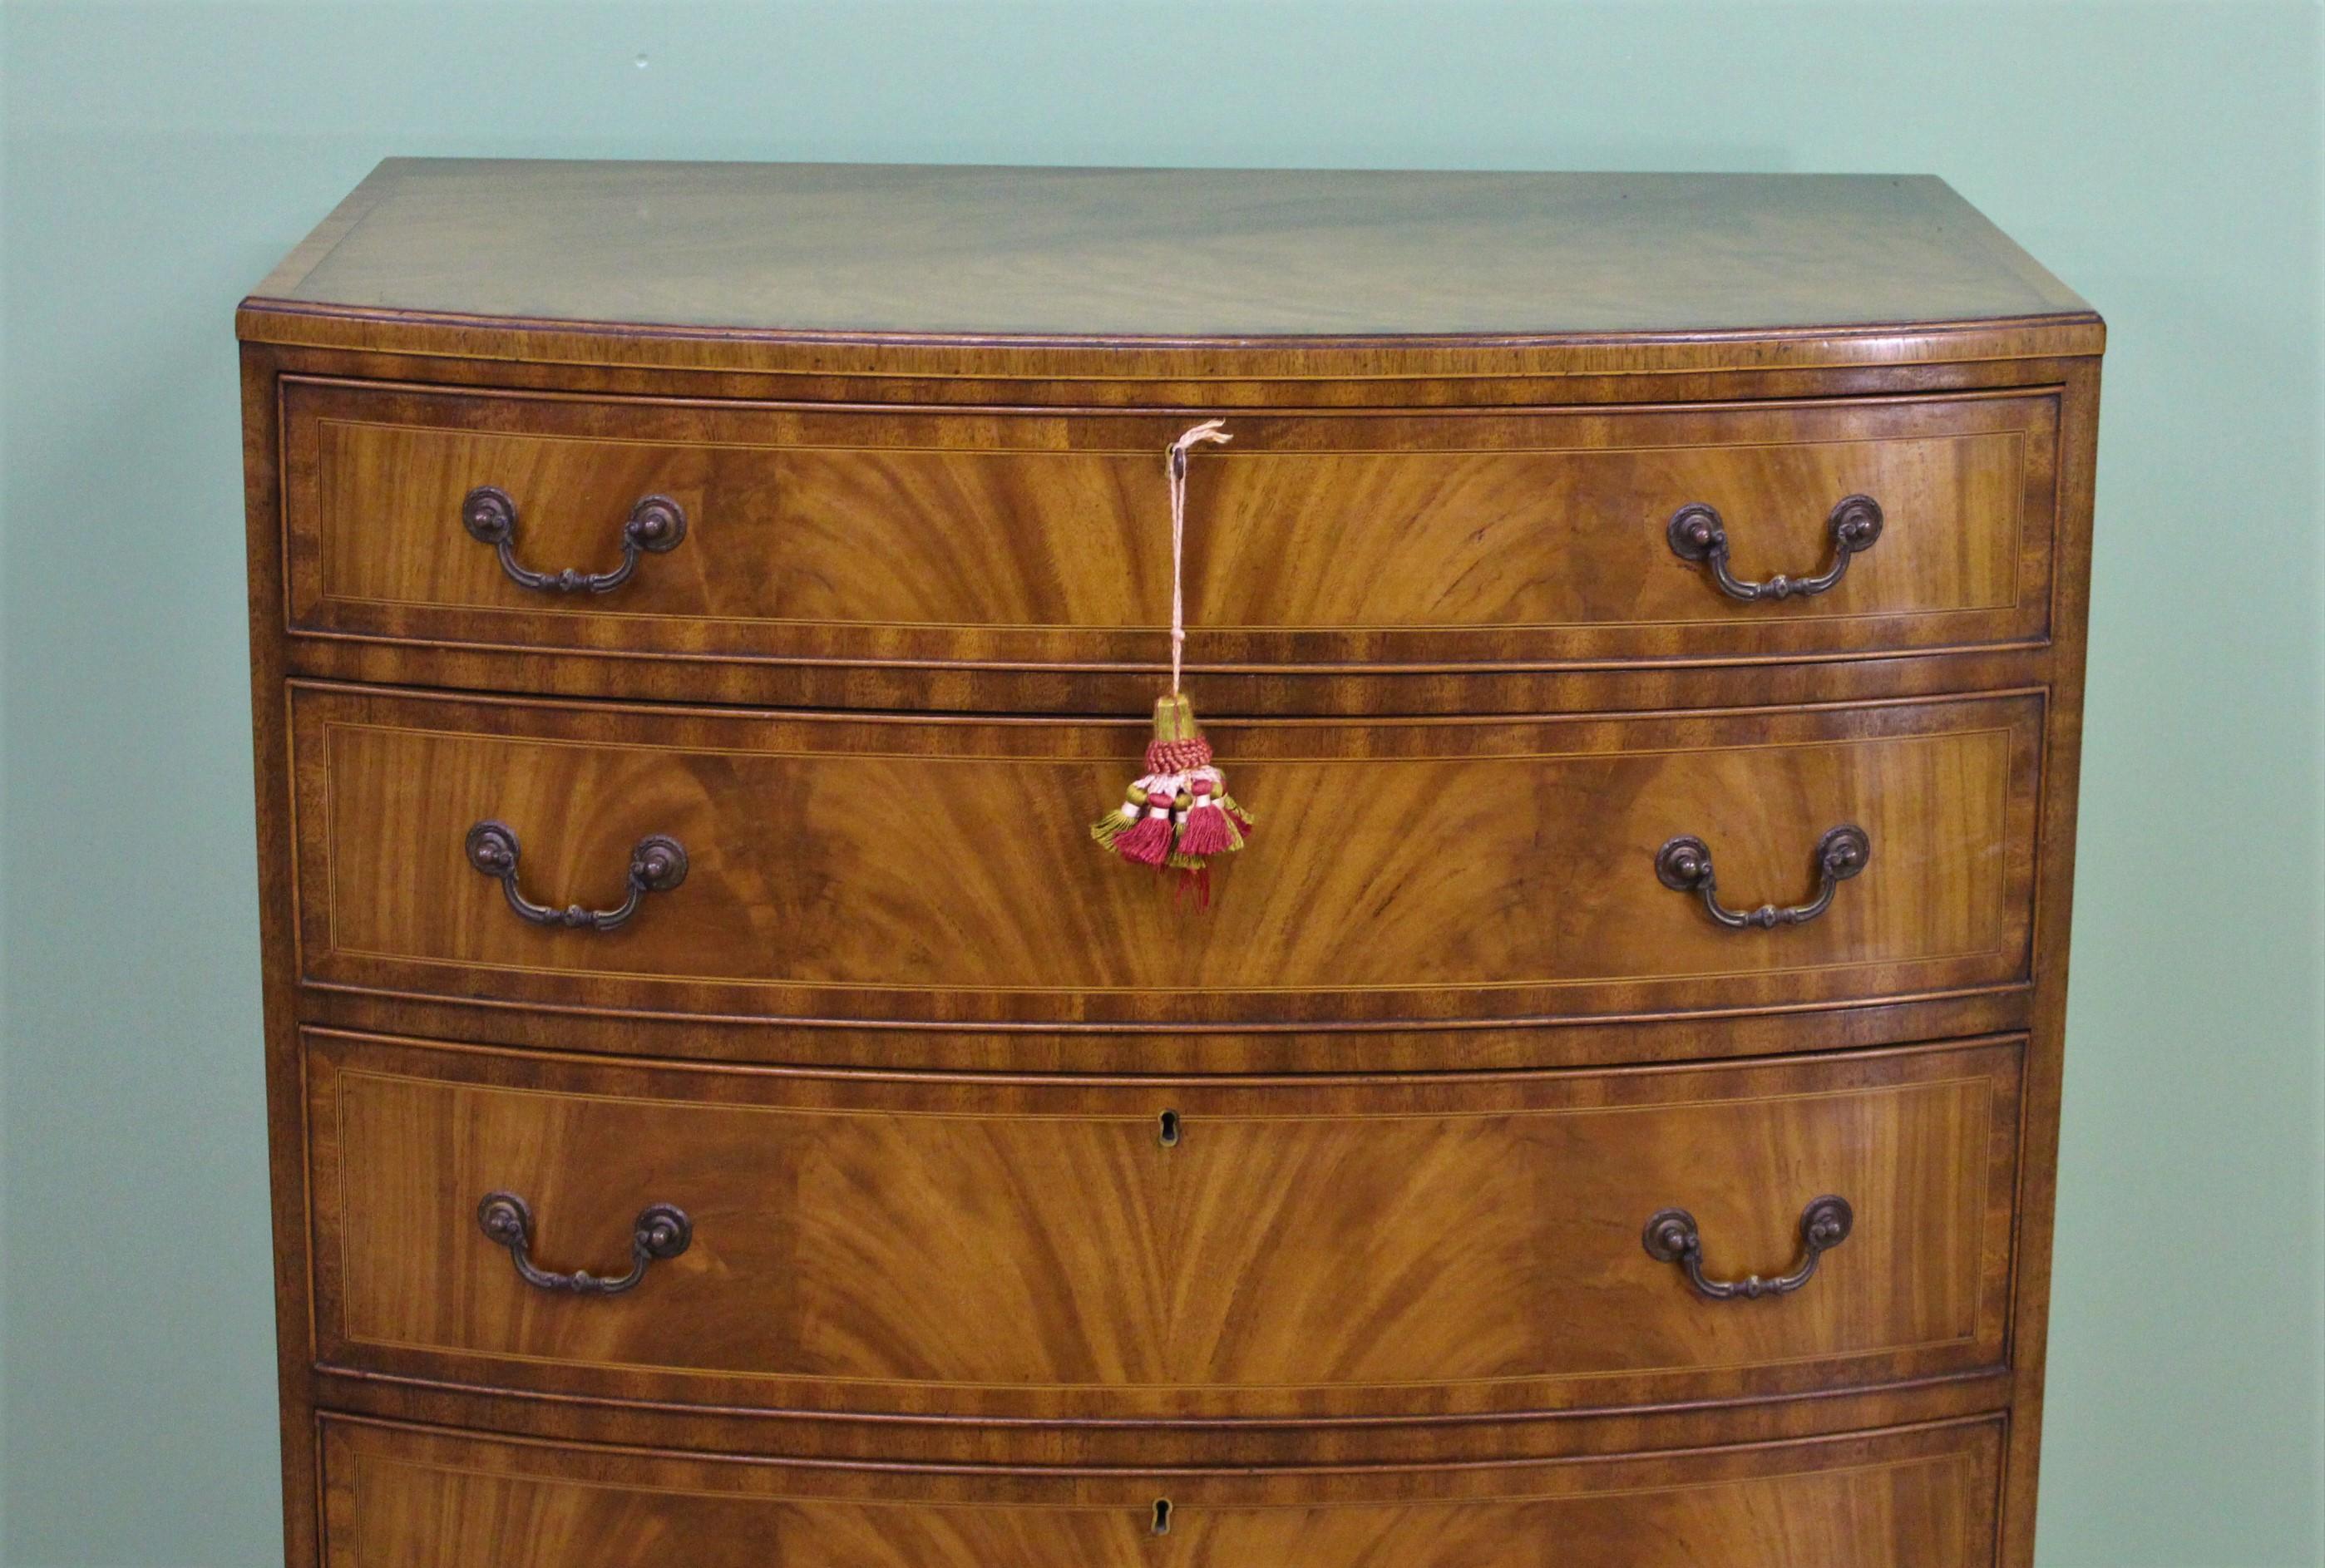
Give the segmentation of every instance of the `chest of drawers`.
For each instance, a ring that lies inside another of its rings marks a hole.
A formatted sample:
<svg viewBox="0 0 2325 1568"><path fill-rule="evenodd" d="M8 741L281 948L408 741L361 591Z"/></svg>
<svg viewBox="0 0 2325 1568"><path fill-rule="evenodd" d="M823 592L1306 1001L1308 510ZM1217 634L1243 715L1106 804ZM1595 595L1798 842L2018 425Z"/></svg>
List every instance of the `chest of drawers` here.
<svg viewBox="0 0 2325 1568"><path fill-rule="evenodd" d="M243 304L245 418L287 1537L293 1568L966 1568L966 1564L1498 1568L2024 1568L2032 1557L2099 361L2098 317L1938 182L1922 179L1127 171L390 161ZM1234 438L1189 463L1184 687L1261 826L1200 910L1089 844L1170 678L1169 444L1211 418Z"/></svg>

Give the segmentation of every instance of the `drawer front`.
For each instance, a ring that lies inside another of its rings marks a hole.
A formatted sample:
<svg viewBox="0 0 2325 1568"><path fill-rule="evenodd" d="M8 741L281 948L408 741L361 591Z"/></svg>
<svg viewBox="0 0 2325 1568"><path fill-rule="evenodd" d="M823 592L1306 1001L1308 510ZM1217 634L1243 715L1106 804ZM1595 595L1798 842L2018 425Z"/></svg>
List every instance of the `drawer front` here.
<svg viewBox="0 0 2325 1568"><path fill-rule="evenodd" d="M878 1471L510 1441L327 1417L320 1425L327 1568L1240 1568L1295 1563L1306 1568L1537 1568L1579 1563L1602 1568L1978 1568L1994 1563L2001 1428L1997 1419L1823 1440L1579 1462L1450 1469L1169 1473Z"/></svg>
<svg viewBox="0 0 2325 1568"><path fill-rule="evenodd" d="M1440 1416L1755 1398L1994 1370L2004 1364L2022 1053L2018 1039L1725 1066L1403 1079L985 1080L661 1066L316 1033L308 1038L317 1355L329 1367L563 1395L752 1408L1048 1419ZM487 1234L481 1206L496 1193L522 1203L528 1268L623 1277L643 1214L666 1204L686 1217L684 1250L647 1259L632 1289L582 1296L522 1275L505 1229ZM1684 1211L1700 1242L1700 1286L1644 1239L1663 1210ZM1811 1259L1802 1215L1828 1194L1849 1205L1853 1227ZM1732 1277L1783 1277L1811 1260L1806 1280L1759 1299L1713 1297Z"/></svg>
<svg viewBox="0 0 2325 1568"><path fill-rule="evenodd" d="M886 410L445 392L295 378L282 383L289 621L295 631L514 649L840 663L1151 669L1166 657L1170 595L1164 447L1193 415ZM2059 418L2057 388L1983 395L1538 411L1237 416L1232 444L1196 457L1187 556L1190 663L1199 669L1702 661L2037 642L2048 636ZM1833 510L1856 493L1879 504L1882 529L1828 592L1740 601L1672 547L1671 520L1690 504L1716 510L1736 579L1815 576L1834 562ZM616 572L635 508L659 495L684 514L684 538L602 594L525 586L464 523L466 498L487 485L508 498L511 558L524 572Z"/></svg>
<svg viewBox="0 0 2325 1568"><path fill-rule="evenodd" d="M1165 880L1102 853L1087 833L1135 772L1147 726L1093 722L838 717L509 702L299 685L292 696L302 973L311 985L552 1007L721 1017L1078 1023L1617 1017L1680 1010L1735 1011L2012 988L2026 982L2042 702L2035 695L1795 710L1512 722L1244 723L1211 728L1236 793L1260 818L1251 847L1222 862L1212 909L1176 909ZM617 929L570 928L521 919L466 847L487 821L514 835L520 896L555 908L621 906L638 844L667 835L689 859L683 885L647 895ZM1812 902L1826 835L1858 826L1870 854L1815 919L1771 930L1722 927L1699 894L1664 885L1660 850L1691 836L1711 854L1725 906Z"/></svg>

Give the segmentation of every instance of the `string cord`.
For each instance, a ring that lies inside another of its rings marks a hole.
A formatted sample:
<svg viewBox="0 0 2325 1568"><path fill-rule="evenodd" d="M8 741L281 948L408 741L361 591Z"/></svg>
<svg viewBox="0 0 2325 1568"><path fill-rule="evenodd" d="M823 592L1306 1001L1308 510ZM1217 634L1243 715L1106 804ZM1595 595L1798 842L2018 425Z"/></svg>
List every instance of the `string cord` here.
<svg viewBox="0 0 2325 1568"><path fill-rule="evenodd" d="M1166 461L1171 496L1172 591L1171 636L1172 696L1180 696L1185 628L1183 574L1186 490L1190 451L1194 445L1204 442L1226 444L1234 438L1223 431L1224 420L1214 419L1186 429L1171 444Z"/></svg>

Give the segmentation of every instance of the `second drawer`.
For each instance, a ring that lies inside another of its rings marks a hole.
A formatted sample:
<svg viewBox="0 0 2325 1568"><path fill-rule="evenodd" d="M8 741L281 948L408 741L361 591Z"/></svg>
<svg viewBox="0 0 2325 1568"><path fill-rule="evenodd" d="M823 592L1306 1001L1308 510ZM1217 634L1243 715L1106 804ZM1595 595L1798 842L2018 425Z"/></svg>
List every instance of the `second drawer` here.
<svg viewBox="0 0 2325 1568"><path fill-rule="evenodd" d="M494 700L298 684L292 695L302 977L340 992L696 1018L1155 1025L1610 1018L1874 1003L2023 988L2030 964L2042 698L2024 692L1908 703L1507 721L1236 722L1211 728L1234 791L1259 817L1251 848L1221 862L1216 908L1198 918L1155 875L1100 853L1088 825L1118 807L1148 734L1144 725L1084 720L945 720ZM1828 850L1852 834L1859 853L1836 872Z"/></svg>
<svg viewBox="0 0 2325 1568"><path fill-rule="evenodd" d="M2022 1052L2016 1038L1716 1066L1415 1078L1004 1080L631 1064L314 1032L308 1037L316 1351L325 1366L521 1390L749 1408L1042 1419L1216 1420L1477 1415L1760 1397L1981 1371L2005 1361ZM610 1295L567 1277L580 1269L635 1285Z"/></svg>

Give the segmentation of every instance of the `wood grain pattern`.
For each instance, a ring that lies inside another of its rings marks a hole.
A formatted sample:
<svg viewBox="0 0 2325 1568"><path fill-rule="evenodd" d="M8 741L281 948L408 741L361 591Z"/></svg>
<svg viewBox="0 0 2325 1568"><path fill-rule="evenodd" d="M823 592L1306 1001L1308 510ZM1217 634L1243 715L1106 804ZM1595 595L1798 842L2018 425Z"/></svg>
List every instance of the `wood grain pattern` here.
<svg viewBox="0 0 2325 1568"><path fill-rule="evenodd" d="M723 659L1152 669L1165 652L1171 589L1162 452L1189 417L829 410L698 402L484 397L301 380L283 383L292 629L337 635ZM1235 443L1197 459L1189 542L1189 659L1195 671L1694 661L2030 643L2047 634L2056 397L2038 392L1982 398L1505 414L1255 417L1232 420ZM460 524L462 497L483 484L515 498L518 558L536 569L607 570L633 503L658 493L685 508L689 537L613 594L567 598L516 585ZM1831 558L1827 513L1852 493L1880 502L1887 527L1837 587L1817 597L1739 604L1669 549L1664 525L1690 501L1720 510L1744 576L1815 573Z"/></svg>
<svg viewBox="0 0 2325 1568"><path fill-rule="evenodd" d="M1581 1562L1596 1568L1976 1568L1993 1563L1998 1421L1883 1431L1857 1437L1577 1463L1456 1469L1124 1474L818 1469L662 1453L526 1443L331 1418L320 1429L327 1476L328 1568L469 1568L486 1541L500 1568L977 1568L1004 1563L1032 1568L1237 1568L1296 1563L1307 1568L1546 1568ZM1171 1501L1169 1533L1153 1534L1155 1499Z"/></svg>
<svg viewBox="0 0 2325 1568"><path fill-rule="evenodd" d="M241 364L246 550L248 555L255 810L267 1130L281 1464L280 1478L285 1563L305 1568L320 1563L319 1460L312 1425L316 1398L308 1333L310 1279L303 1178L304 1095L296 1025L298 986L292 955L298 943L292 890L292 789L288 728L282 721L287 650L280 632L280 486L275 368L264 351L244 346Z"/></svg>
<svg viewBox="0 0 2325 1568"><path fill-rule="evenodd" d="M1542 372L1521 353L1499 353L1481 374L1453 375L1377 364L1365 351L1316 349L1311 372L1256 370L1233 363L1224 347L1162 367L1144 364L1138 346L1116 341L1091 346L1105 367L1086 376L1030 373L1007 351L995 350L961 374L914 374L890 362L897 345L875 366L736 353L725 364L673 365L515 356L536 331L436 322L455 339L445 353L398 346L391 322L333 323L329 347L247 339L283 376L394 383L411 387L820 404L835 411L853 407L947 407L969 410L1138 410L1174 413L1206 408L1218 411L1544 410L1704 402L1745 402L2021 390L2061 385L2094 363L2094 348L2064 346L2033 327L1957 329L1963 347L1980 342L1994 351L1982 356L1918 359L1915 334L1891 332L1858 340L1847 356L1811 364L1763 342L1743 354L1690 344L1686 363L1656 368L1630 363L1653 346L1639 339L1598 341L1609 361L1595 368ZM1663 347L1682 348L1677 334Z"/></svg>
<svg viewBox="0 0 2325 1568"><path fill-rule="evenodd" d="M1889 360L1862 356L1806 368L1757 353L1697 356L1686 369L1535 375L1505 360L1495 374L1461 378L1381 374L1361 356L1347 356L1330 379L1220 378L1208 361L1162 380L1137 378L1129 350L1104 376L1030 380L996 353L968 375L848 374L827 364L681 370L514 359L527 334L466 331L462 344L485 358L380 352L381 343L347 336L347 350L252 345L279 379L370 380L472 390L918 409L1209 411L1512 410L1672 402L1757 402L2013 392L2090 383L2091 360L2052 355L1913 364L1897 338L1881 340ZM302 631L289 637L283 657L289 670L319 678L645 700L946 712L1109 714L1142 712L1153 696L1154 669L805 663L414 641ZM1539 668L1505 660L1376 673L1346 665L1198 672L1189 684L1201 712L1213 715L1387 715L1601 712L1866 699L2046 685L2056 672L2047 649L2007 644L1939 654L1747 662ZM2053 580L2052 617L2081 603L2079 585ZM278 540L284 524L279 494L265 506L264 524ZM288 586L273 576L275 617L283 616Z"/></svg>
<svg viewBox="0 0 2325 1568"><path fill-rule="evenodd" d="M292 693L305 973L310 983L708 1014L982 1019L1588 1016L1714 1001L1736 1010L2020 983L2025 978L2040 700L2027 696L1789 712L1516 724L1220 724L1210 730L1237 791L1263 818L1255 846L1224 868L1214 911L1175 910L1167 881L1103 855L1085 825L1117 800L1144 731L1114 724L813 717L481 701L299 687ZM464 859L464 835L487 817L517 830L529 898L556 905L618 903L632 844L651 833L675 835L694 858L687 883L610 935L526 926ZM1711 844L1730 903L1795 902L1814 890L1813 849L1827 828L1854 821L1872 835L1873 860L1819 921L1785 930L1727 932L1655 878L1655 851L1681 833Z"/></svg>
<svg viewBox="0 0 2325 1568"><path fill-rule="evenodd" d="M1106 169L394 159L382 164L354 199L370 198L363 224L261 291L302 303L434 314L910 336L1210 337L1653 332L2076 314L2086 306L1937 179L1891 176Z"/></svg>
<svg viewBox="0 0 2325 1568"><path fill-rule="evenodd" d="M254 340L635 363L778 363L903 372L1108 374L1189 363L1305 374L1487 374L1602 363L1904 360L2098 350L2098 321L2086 305L1937 180L1896 177L1007 169L389 160L336 217L337 244L305 249L245 301L238 328Z"/></svg>
<svg viewBox="0 0 2325 1568"><path fill-rule="evenodd" d="M301 1018L320 1027L560 1051L585 1051L674 1060L986 1073L1167 1074L1420 1073L1529 1070L1626 1063L1674 1063L1848 1049L2027 1030L2039 1016L2033 991L2026 986L1836 1006L1733 1013L1712 1008L1645 1015L1472 1020L1340 1019L1219 1023L1177 1021L975 1024L801 1019L636 1011L585 1013L542 1004L505 1005L486 990L435 997L308 984L297 997Z"/></svg>
<svg viewBox="0 0 2325 1568"><path fill-rule="evenodd" d="M390 163L245 304L243 392L287 1560L292 1568L1035 1562L1665 1567L2033 1562L2102 324L1935 181L705 169ZM1185 920L1077 836L1122 781L1142 714L1162 659L1156 564L1133 549L1159 438L1216 413L1241 441L1197 472L1195 696L1266 824L1206 921ZM428 1250L430 1208L470 1165L516 1152L543 1176L542 1255L553 1266L616 1264L634 1191L683 1179L728 1222L603 1318L488 1311L486 1275ZM1687 1334L1674 1297L1624 1298L1633 1339L1601 1333L1620 1281L1548 1270L1678 1176L1720 1269L1781 1267L1804 1171L1842 1166L1903 1222L1860 1228L1806 1293ZM1812 567L1829 493L1870 468L1914 501L1827 600L1731 608L1651 540L1646 571L1587 514L1668 517L1659 491L1719 484L1744 574ZM432 549L437 501L476 462L519 473L528 560L602 568L635 488L686 489L700 532L625 601L529 605L462 534ZM485 798L518 820L537 897L611 895L635 835L684 823L698 871L609 949L514 925L456 844ZM1843 811L1876 828L1875 865L1818 926L1723 941L1648 878L1663 835L1705 835L1734 902L1804 896L1809 842ZM779 1313L663 1349L629 1309L736 1298L798 1238ZM421 1296L317 1239L388 1234L453 1287ZM853 1267L867 1258L968 1309L972 1338ZM1191 1129L1158 1184L1148 1121L1166 1095ZM1606 1127L1685 1129L1694 1159ZM1574 1337L1513 1304L1576 1300ZM1165 1483L1180 1507L1169 1537L1144 1535ZM1974 1290L1970 1337L1932 1338ZM823 1228L777 1225L809 1192ZM1468 1334L1410 1326L1426 1303ZM1220 1309L1228 1274L1268 1287Z"/></svg>
<svg viewBox="0 0 2325 1568"><path fill-rule="evenodd" d="M310 1116L320 1359L334 1366L597 1397L746 1407L1027 1419L1238 1419L1481 1414L1752 1397L1967 1373L2003 1363L2017 1114L2018 1042L1724 1066L1484 1077L988 1082L663 1068L310 1034ZM514 1190L533 1207L545 1267L621 1271L632 1217L652 1203L674 1203L694 1220L693 1245L622 1297L583 1299L528 1287L475 1223L478 1199ZM1853 1203L1859 1227L1797 1295L1755 1303L1708 1304L1639 1245L1650 1213L1683 1205L1701 1222L1713 1273L1775 1275L1792 1266L1802 1206L1828 1191Z"/></svg>
<svg viewBox="0 0 2325 1568"><path fill-rule="evenodd" d="M352 1415L557 1441L711 1451L779 1460L826 1460L871 1464L1060 1465L1107 1470L1482 1463L1602 1457L1718 1444L1780 1442L1991 1415L2009 1405L2017 1373L2007 1369L1805 1396L1673 1406L1595 1407L1485 1419L1313 1418L1292 1421L1017 1421L996 1416L889 1416L551 1397L502 1387L322 1365L311 1373L317 1407Z"/></svg>
<svg viewBox="0 0 2325 1568"><path fill-rule="evenodd" d="M2061 580L2065 595L2046 729L2037 940L2046 956L2034 995L2034 1038L2030 1050L2022 1158L2021 1259L2015 1280L2017 1332L2013 1356L2015 1372L2001 1556L2013 1568L2033 1563L2050 1302L2052 1241L2056 1210L2058 1148L2063 1093L2064 1048L2085 670L2099 399L2099 364L2094 359L2070 377L2062 440L2062 513L2079 521L2061 532Z"/></svg>

